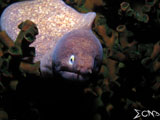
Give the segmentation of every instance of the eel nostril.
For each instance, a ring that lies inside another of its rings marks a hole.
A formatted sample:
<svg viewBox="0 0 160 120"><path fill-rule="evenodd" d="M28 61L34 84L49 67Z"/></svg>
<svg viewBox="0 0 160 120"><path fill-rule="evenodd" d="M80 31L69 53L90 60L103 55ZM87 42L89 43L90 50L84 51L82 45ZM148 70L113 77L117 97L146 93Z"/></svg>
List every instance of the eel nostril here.
<svg viewBox="0 0 160 120"><path fill-rule="evenodd" d="M88 73L91 74L92 74L92 70L90 69L88 69Z"/></svg>
<svg viewBox="0 0 160 120"><path fill-rule="evenodd" d="M81 67L79 67L81 66L77 67L77 71L81 72L79 71L81 71Z"/></svg>

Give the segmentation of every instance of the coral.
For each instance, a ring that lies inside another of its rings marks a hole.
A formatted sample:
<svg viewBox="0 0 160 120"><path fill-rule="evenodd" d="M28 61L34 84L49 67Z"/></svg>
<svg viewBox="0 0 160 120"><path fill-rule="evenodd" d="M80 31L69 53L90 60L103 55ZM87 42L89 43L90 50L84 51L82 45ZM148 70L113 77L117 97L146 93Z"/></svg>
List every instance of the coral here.
<svg viewBox="0 0 160 120"><path fill-rule="evenodd" d="M84 83L68 83L65 81L59 80L58 77L46 84L46 82L42 82L39 89L37 84L32 81L33 87L29 92L28 87L24 88L25 85L20 88L26 95L31 94L29 98L24 103L29 103L29 113L39 114L35 106L39 105L39 109L43 112L47 111L51 104L56 104L60 110L60 113L70 113L68 108L72 108L75 113L75 107L78 112L85 111L91 120L107 120L122 119L133 119L136 113L135 113L134 109L138 109L142 110L146 109L160 111L160 74L159 76L160 68L160 48L159 35L158 31L160 31L160 2L157 0L106 0L64 0L65 2L81 12L95 11L97 15L92 28L99 39L103 47L103 61L101 69L98 76L93 76L93 78L82 86L80 85ZM19 58L19 62L23 57L23 48L15 46L15 42L13 42L3 33L1 33L0 52L1 59L0 65L6 64L2 70L0 75L6 78L16 75L11 73L3 72L8 70L9 64L13 57L14 56ZM33 65L33 64L28 63L29 60L26 62L21 61L18 67L21 74L36 74L38 63ZM2 94L6 89L6 85L0 82L0 90ZM33 56L34 52L29 48L26 56L30 55ZM7 49L9 48L21 49L22 52L15 52L14 49ZM83 108L81 104L80 104L82 100L86 101ZM9 85L16 85L15 80ZM38 95L36 94L39 93L40 98L33 98ZM80 119L81 114L74 119ZM42 104L38 103L37 100L42 101ZM43 109L40 106L44 106L49 105ZM50 98L51 94L53 94L54 98ZM59 97L60 102L55 101ZM34 93L35 87L38 92ZM81 88L84 91L77 91ZM50 112L46 115L53 114L53 113ZM54 80L53 84L49 83ZM5 37L6 41L2 41ZM19 41L19 45L23 42ZM152 119L151 115L148 119ZM159 120L159 117L154 118ZM52 87L54 88L54 95ZM48 105L48 102L52 103ZM143 120L143 117L139 118ZM7 53L8 56L4 55ZM44 119L46 119L45 115Z"/></svg>
<svg viewBox="0 0 160 120"><path fill-rule="evenodd" d="M33 58L35 54L35 50L33 47L29 47L29 43L30 44L35 40L35 36L38 34L38 30L33 22L29 21L24 21L26 22L22 23L18 26L21 30L15 42L9 38L7 34L4 31L0 32L1 51L1 67L0 65L2 77L4 76L8 76L13 77L14 75L12 74L14 74L12 69L19 68L20 71L27 71L29 72L34 70L34 71L38 76L39 74L37 62L35 66L34 63L30 64L24 63L27 62L33 62ZM13 62L14 60L15 62L15 63Z"/></svg>
<svg viewBox="0 0 160 120"><path fill-rule="evenodd" d="M100 6L98 7L103 6L106 4L102 1L104 0L75 0L71 1L69 0L65 0L66 3L70 5L75 7L75 8L81 12L86 12L93 11L93 10L95 6Z"/></svg>
<svg viewBox="0 0 160 120"><path fill-rule="evenodd" d="M0 92L1 90L0 94L1 98L4 98L8 93L12 91L16 91L18 83L23 79L26 79L26 75L27 76L30 74L37 76L40 76L39 65L40 64L39 62L35 63L33 63L33 59L35 55L35 50L33 47L29 47L29 43L30 44L35 40L35 36L38 34L38 30L35 24L32 22L28 20L22 23L18 26L21 31L20 32L15 41L11 40L5 32L6 31L1 31L0 34ZM0 119L8 119L8 114L4 111L6 110L1 110L0 113ZM1 104L0 108L2 109L3 107Z"/></svg>
<svg viewBox="0 0 160 120"><path fill-rule="evenodd" d="M159 57L160 46L159 41L159 36L158 32L160 28L159 19L159 4L160 4L158 0L151 0L131 1L127 0L123 1L112 1L108 0L103 2L100 6L94 4L94 2L90 2L90 7L87 6L87 1L83 1L83 5L79 5L75 0L74 4L68 1L67 3L70 4L78 10L84 12L91 11L95 11L97 14L96 20L95 18L93 29L100 40L104 50L104 57L102 66L99 74L100 78L95 83L90 86L90 93L97 95L97 99L101 99L94 104L98 104L97 111L94 116L96 120L111 119L109 120L116 119L116 114L122 114L118 117L129 119L132 119L134 116L134 109L154 109L159 110L159 88L160 90L159 81L159 70L160 66ZM97 87L101 87L101 93L99 96L97 90L96 92ZM99 103L104 103L100 105L99 104Z"/></svg>

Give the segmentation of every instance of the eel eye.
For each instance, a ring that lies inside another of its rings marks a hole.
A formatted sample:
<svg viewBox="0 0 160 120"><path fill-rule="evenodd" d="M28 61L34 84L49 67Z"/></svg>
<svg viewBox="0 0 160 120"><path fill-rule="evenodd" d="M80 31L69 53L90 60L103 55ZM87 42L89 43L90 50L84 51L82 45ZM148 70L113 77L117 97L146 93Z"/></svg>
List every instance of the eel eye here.
<svg viewBox="0 0 160 120"><path fill-rule="evenodd" d="M69 59L69 64L72 65L73 65L75 58L74 54L73 56L72 54Z"/></svg>

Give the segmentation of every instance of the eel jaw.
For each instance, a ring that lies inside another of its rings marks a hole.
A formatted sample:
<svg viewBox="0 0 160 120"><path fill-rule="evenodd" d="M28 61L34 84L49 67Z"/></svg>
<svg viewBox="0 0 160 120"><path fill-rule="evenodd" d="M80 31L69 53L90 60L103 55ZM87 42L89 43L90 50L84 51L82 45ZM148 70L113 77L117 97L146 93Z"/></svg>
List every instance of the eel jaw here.
<svg viewBox="0 0 160 120"><path fill-rule="evenodd" d="M90 69L83 70L85 69L77 69L72 67L72 69L70 66L70 68L67 66L63 66L60 64L56 64L58 65L53 64L52 68L53 72L54 72L58 74L63 78L69 80L85 81L90 79L93 71L90 67Z"/></svg>
<svg viewBox="0 0 160 120"><path fill-rule="evenodd" d="M70 80L75 80L84 81L89 79L90 75L88 74L83 74L76 72L69 71L65 71L61 70L60 72L59 70L59 74L64 78Z"/></svg>

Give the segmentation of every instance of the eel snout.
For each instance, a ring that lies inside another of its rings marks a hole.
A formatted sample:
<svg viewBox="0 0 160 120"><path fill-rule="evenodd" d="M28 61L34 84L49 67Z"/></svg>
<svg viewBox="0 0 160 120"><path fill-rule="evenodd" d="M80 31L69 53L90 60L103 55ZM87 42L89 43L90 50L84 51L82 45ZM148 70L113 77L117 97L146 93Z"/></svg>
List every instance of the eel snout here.
<svg viewBox="0 0 160 120"><path fill-rule="evenodd" d="M82 56L84 57L79 57L79 61L78 59L75 65L76 67L76 69L77 71L82 74L92 74L94 65L94 59L90 56Z"/></svg>

